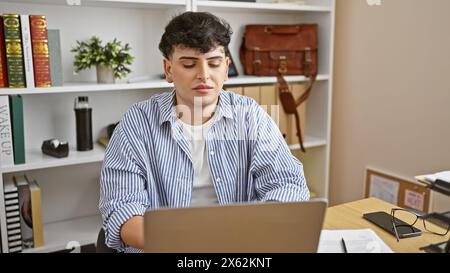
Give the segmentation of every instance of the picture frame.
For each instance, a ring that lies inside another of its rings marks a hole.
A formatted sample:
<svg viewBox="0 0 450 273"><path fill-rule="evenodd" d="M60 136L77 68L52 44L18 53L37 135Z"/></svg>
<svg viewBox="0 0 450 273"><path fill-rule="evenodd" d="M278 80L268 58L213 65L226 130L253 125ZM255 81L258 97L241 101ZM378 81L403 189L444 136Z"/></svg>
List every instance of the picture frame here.
<svg viewBox="0 0 450 273"><path fill-rule="evenodd" d="M401 177L372 167L367 167L365 175L365 198L375 197L397 206L410 208L425 212L429 212L431 205L430 190L410 179Z"/></svg>
<svg viewBox="0 0 450 273"><path fill-rule="evenodd" d="M228 70L228 77L235 77L239 75L235 64L233 58L232 59L231 53L228 47L226 47L225 52L225 53L228 58L229 56L230 62Z"/></svg>

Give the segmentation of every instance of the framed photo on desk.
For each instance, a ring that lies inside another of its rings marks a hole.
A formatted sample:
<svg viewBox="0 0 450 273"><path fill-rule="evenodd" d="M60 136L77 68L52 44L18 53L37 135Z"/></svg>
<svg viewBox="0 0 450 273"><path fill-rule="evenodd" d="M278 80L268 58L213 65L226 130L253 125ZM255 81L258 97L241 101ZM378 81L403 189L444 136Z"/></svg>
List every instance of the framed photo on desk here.
<svg viewBox="0 0 450 273"><path fill-rule="evenodd" d="M401 177L397 175L389 174L383 171L375 169L371 167L367 167L365 177L365 198L375 197L400 207L406 208L410 208L429 213L431 200L430 195L430 190L416 182L416 181Z"/></svg>

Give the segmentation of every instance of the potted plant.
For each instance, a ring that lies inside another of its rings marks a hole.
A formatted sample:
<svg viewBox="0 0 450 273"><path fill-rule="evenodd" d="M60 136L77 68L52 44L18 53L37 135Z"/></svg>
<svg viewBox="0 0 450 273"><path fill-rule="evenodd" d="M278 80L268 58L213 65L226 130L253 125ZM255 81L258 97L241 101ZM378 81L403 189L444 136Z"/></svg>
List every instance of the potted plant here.
<svg viewBox="0 0 450 273"><path fill-rule="evenodd" d="M131 64L134 58L134 57L129 54L130 48L128 43L122 46L120 41L115 38L112 42L108 42L105 46L102 45L102 41L97 36L93 36L87 41L76 41L77 45L70 50L75 53L76 53L74 63L75 73L85 69L88 69L92 66L96 66L98 83L114 83L116 78L120 79L124 77L132 71L126 66Z"/></svg>

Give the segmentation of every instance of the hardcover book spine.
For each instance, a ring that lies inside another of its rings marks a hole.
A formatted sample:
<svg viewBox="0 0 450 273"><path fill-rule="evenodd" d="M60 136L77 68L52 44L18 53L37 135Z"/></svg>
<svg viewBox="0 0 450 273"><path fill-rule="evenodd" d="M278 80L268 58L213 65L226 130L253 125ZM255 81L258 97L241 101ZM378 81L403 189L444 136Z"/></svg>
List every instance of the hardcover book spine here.
<svg viewBox="0 0 450 273"><path fill-rule="evenodd" d="M10 107L12 130L13 141L14 159L14 164L25 164L25 152L24 131L23 108L23 101L21 95L10 95Z"/></svg>
<svg viewBox="0 0 450 273"><path fill-rule="evenodd" d="M4 33L3 16L0 16L0 88L3 88L8 87L7 69L6 60L5 39Z"/></svg>
<svg viewBox="0 0 450 273"><path fill-rule="evenodd" d="M34 245L32 218L31 197L30 188L28 183L23 175L13 176L13 179L18 190L18 196L20 219L20 227L22 239L22 249L32 248Z"/></svg>
<svg viewBox="0 0 450 273"><path fill-rule="evenodd" d="M30 26L29 19L28 15L20 15L21 26L23 46L24 64L25 71L26 87L29 88L34 88L35 84L34 80L33 61L32 49L31 40Z"/></svg>
<svg viewBox="0 0 450 273"><path fill-rule="evenodd" d="M29 184L30 189L31 201L32 220L33 232L34 246L35 248L44 246L43 226L42 219L42 211L41 190L39 186L35 180L29 180L26 178Z"/></svg>
<svg viewBox="0 0 450 273"><path fill-rule="evenodd" d="M0 96L0 164L2 167L14 165L13 149L11 120L10 116L9 97L7 96Z"/></svg>
<svg viewBox="0 0 450 273"><path fill-rule="evenodd" d="M57 29L48 29L48 38L49 54L50 66L51 82L51 86L63 86L63 72L61 52L60 37L60 31Z"/></svg>
<svg viewBox="0 0 450 273"><path fill-rule="evenodd" d="M3 17L4 28L5 44L6 51L7 71L9 87L16 88L25 88L25 76L23 58L23 54L19 14L4 14Z"/></svg>
<svg viewBox="0 0 450 273"><path fill-rule="evenodd" d="M13 181L8 179L4 181L4 196L6 215L5 215L7 226L7 238L8 244L7 248L10 253L16 252L20 252L22 249L22 240L20 222L19 203L19 199L18 190Z"/></svg>
<svg viewBox="0 0 450 273"><path fill-rule="evenodd" d="M46 17L42 15L31 15L29 16L31 35L32 49L34 69L35 85L37 87L50 87L51 85L50 65L49 61L48 38Z"/></svg>

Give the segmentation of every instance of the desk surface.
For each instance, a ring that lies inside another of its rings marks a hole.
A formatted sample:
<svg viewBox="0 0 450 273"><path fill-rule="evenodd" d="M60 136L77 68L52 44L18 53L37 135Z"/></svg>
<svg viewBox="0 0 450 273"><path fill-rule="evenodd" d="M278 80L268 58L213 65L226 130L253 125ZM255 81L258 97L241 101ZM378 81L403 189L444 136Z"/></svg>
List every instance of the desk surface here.
<svg viewBox="0 0 450 273"><path fill-rule="evenodd" d="M391 209L396 206L375 198L369 198L328 208L326 214L324 225L323 229L355 229L370 228L375 231L378 236L395 252L405 253L406 252L424 252L418 249L424 246L445 241L449 239L450 235L444 236L435 235L425 232L421 236L410 238L400 239L399 243L394 236L368 221L362 218L364 213L379 211L383 211L390 213ZM418 221L415 226L420 229L424 230L422 221ZM408 220L406 219L399 218L403 220Z"/></svg>

